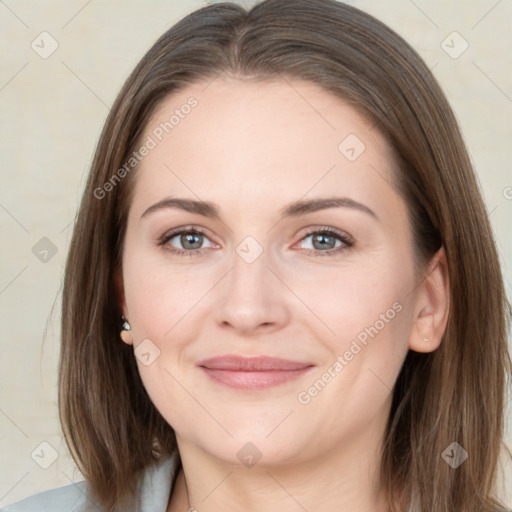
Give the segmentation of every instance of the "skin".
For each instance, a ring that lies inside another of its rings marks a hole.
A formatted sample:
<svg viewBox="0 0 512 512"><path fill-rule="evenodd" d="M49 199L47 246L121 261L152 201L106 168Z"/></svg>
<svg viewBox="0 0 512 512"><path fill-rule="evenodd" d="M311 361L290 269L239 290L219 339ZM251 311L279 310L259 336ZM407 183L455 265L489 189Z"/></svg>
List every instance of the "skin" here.
<svg viewBox="0 0 512 512"><path fill-rule="evenodd" d="M142 381L156 407L175 430L183 466L169 502L168 511L186 511L191 506L202 512L243 510L252 511L347 510L353 512L388 511L379 473L380 455L394 384L408 350L427 352L437 349L446 325L449 306L446 264L443 249L433 257L425 278L417 274L406 204L391 183L397 164L384 138L360 115L340 99L307 82L276 80L257 83L238 77L221 76L210 82L196 83L164 100L146 127L144 138L193 95L199 103L138 165L118 284L123 313L133 330L122 339L136 347L147 338L161 353L148 367L137 360ZM311 363L315 367L295 380L260 391L235 390L213 381L196 364L199 360L225 354L264 355ZM350 347L357 335L373 324L397 302L402 308L306 405L299 402L297 394L310 388ZM336 196L349 198L371 209L377 218L360 209L343 206L282 218L279 212L292 201ZM216 219L174 208L163 208L141 216L152 205L169 196L214 202L222 218ZM336 238L327 240L328 248L344 248L327 256L309 233L326 227L348 234L355 242L350 248ZM158 238L179 226L204 230L200 254L177 235L159 247ZM350 162L337 147L351 133L365 143L364 153ZM252 236L264 252L250 264L235 251L247 236ZM254 467L243 466L236 454L249 441L263 454ZM196 254L180 256L170 250L187 248Z"/></svg>

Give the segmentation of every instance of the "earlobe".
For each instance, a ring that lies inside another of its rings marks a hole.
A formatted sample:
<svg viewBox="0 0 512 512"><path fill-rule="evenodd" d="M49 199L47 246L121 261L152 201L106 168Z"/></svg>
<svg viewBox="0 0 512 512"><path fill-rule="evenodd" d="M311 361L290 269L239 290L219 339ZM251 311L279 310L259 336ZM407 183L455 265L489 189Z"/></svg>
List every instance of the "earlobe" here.
<svg viewBox="0 0 512 512"><path fill-rule="evenodd" d="M123 315L123 317L121 317L123 322L122 329L120 335L121 338L123 342L129 345L133 345L133 337L131 331L131 327L129 323L126 320Z"/></svg>
<svg viewBox="0 0 512 512"><path fill-rule="evenodd" d="M121 331L120 335L121 339L125 344L129 345L133 345L133 339L132 335L130 331Z"/></svg>
<svg viewBox="0 0 512 512"><path fill-rule="evenodd" d="M409 348L414 351L425 353L434 351L438 348L442 340L448 321L450 305L450 298L449 275L445 251L443 247L435 254L428 266L426 275L418 288L416 299L414 323L409 340Z"/></svg>

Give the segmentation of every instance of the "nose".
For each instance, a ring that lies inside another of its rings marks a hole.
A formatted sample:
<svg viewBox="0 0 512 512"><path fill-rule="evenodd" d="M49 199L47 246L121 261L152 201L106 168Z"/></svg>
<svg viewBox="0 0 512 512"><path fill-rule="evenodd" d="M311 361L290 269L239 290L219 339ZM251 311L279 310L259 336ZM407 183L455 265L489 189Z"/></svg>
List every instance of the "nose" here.
<svg viewBox="0 0 512 512"><path fill-rule="evenodd" d="M275 273L269 268L270 263L266 252L265 251L255 260L250 263L237 253L233 254L233 267L217 291L216 320L218 324L225 329L230 329L244 335L248 336L264 332L268 333L280 329L290 320L290 309L287 303L288 295L284 286L276 277Z"/></svg>

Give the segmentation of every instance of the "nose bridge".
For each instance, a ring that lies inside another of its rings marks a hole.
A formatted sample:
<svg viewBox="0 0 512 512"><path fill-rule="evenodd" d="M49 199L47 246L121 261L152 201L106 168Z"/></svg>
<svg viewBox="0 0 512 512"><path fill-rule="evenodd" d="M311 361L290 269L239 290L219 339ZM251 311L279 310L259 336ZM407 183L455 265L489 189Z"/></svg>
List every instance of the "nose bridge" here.
<svg viewBox="0 0 512 512"><path fill-rule="evenodd" d="M268 251L266 251L261 243L251 236L246 236L236 247L233 257L232 270L230 278L230 288L234 291L243 295L248 296L254 294L256 298L265 294L265 290L269 289L263 285L268 284L269 271L267 267L268 261Z"/></svg>
<svg viewBox="0 0 512 512"><path fill-rule="evenodd" d="M266 265L271 265L268 251L253 237L246 237L236 247L232 257L231 270L226 278L226 282L219 291L216 316L218 321L224 325L228 324L241 332L249 332L262 325L282 326L289 315L284 296L278 289L279 283L272 280L272 273Z"/></svg>

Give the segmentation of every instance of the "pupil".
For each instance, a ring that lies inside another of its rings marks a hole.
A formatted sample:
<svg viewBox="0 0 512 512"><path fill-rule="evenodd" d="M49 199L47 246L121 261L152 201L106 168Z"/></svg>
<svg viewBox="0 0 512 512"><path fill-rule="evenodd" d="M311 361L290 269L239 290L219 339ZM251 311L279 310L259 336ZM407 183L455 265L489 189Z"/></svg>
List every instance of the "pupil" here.
<svg viewBox="0 0 512 512"><path fill-rule="evenodd" d="M322 234L317 234L313 239L313 244L316 250L317 249L334 248L335 241L333 237L328 235ZM317 245L318 242L318 247Z"/></svg>
<svg viewBox="0 0 512 512"><path fill-rule="evenodd" d="M202 235L198 234L189 234L191 233L187 234L181 235L181 242L183 247L188 250L200 248L202 241Z"/></svg>

